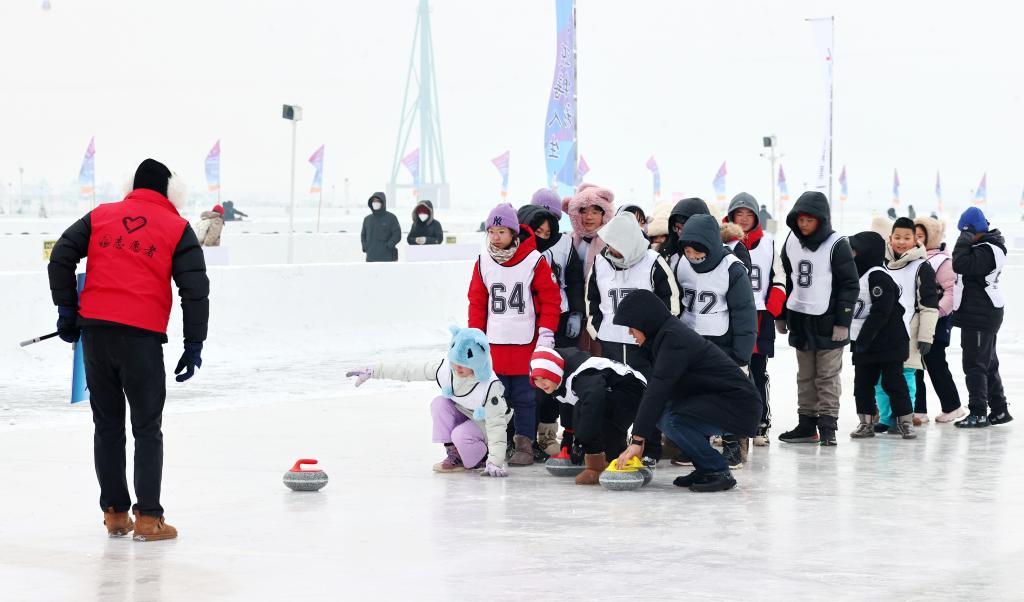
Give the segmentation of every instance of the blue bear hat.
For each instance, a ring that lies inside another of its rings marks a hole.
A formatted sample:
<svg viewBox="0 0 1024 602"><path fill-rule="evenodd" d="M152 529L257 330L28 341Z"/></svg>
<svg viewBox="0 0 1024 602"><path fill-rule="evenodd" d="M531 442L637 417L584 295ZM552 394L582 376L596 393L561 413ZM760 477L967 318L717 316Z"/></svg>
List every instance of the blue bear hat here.
<svg viewBox="0 0 1024 602"><path fill-rule="evenodd" d="M461 328L452 324L449 328L453 335L448 356L449 362L470 368L474 371L475 378L478 382L487 383L493 379L492 361L490 355L489 345L485 332L475 328Z"/></svg>

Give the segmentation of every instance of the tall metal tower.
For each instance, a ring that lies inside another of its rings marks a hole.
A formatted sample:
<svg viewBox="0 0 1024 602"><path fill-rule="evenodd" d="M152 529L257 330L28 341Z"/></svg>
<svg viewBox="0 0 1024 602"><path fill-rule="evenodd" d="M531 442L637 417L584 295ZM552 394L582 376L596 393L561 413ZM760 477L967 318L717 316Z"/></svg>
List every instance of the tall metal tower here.
<svg viewBox="0 0 1024 602"><path fill-rule="evenodd" d="M449 206L449 186L446 179L438 102L430 20L430 9L428 0L420 0L409 65L391 176L387 188L387 194L397 207L399 199L395 195L397 189L413 189L417 199L431 199L437 207L445 208ZM409 183L399 183L399 177L404 160L408 171L414 174ZM420 126L418 145L409 142L416 123ZM414 152L418 149L419 153L417 162ZM415 89L411 86L415 80Z"/></svg>

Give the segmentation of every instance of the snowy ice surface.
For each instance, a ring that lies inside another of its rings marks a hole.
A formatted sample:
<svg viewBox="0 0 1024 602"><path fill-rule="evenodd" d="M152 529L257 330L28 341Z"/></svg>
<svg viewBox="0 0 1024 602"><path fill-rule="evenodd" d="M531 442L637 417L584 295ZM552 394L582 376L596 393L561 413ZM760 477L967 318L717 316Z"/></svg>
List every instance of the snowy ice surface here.
<svg viewBox="0 0 1024 602"><path fill-rule="evenodd" d="M448 322L464 323L470 263L265 266L213 268L211 333L199 374L185 385L168 380L163 505L181 535L177 541L144 544L105 538L91 459L91 419L87 406L67 406L71 356L67 345L52 340L20 350L15 341L45 332L56 320L43 273L0 273L0 467L3 476L0 528L0 600L149 600L260 599L477 600L675 600L695 598L901 600L1021 599L1019 571L1024 567L1020 517L1024 508L1024 446L1017 423L968 433L930 422L914 442L886 436L854 443L845 434L854 427L851 368L846 366L838 448L780 444L754 449L748 466L736 472L738 488L722 494L693 494L670 484L688 469L660 466L652 486L637 492L609 492L549 476L541 466L511 470L509 479L433 474L429 466L442 458L440 447L430 442L429 404L437 385L371 381L356 391L344 370L381 359L435 357L445 349ZM1024 355L1020 302L1024 276L1015 254L1002 280L1010 304L998 347L1011 404L1024 386L1018 367ZM771 365L775 436L795 423L795 356L783 343ZM317 457L332 480L319 494L300 494L285 489L280 476L300 457ZM175 313L164 359L171 368L180 353L180 316ZM956 338L948 356L956 378L962 379Z"/></svg>

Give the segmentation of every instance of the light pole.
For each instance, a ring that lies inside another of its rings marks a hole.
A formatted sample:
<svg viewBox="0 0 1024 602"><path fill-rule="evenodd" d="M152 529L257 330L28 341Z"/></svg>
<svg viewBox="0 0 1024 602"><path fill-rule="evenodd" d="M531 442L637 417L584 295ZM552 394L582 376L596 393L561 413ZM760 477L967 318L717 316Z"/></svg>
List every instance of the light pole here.
<svg viewBox="0 0 1024 602"><path fill-rule="evenodd" d="M779 209L776 198L776 176L777 178L776 167L777 161L782 155L776 155L777 141L777 137L773 135L762 137L763 147L768 150L759 155L769 159L771 172L770 177L771 202L772 214L778 221Z"/></svg>
<svg viewBox="0 0 1024 602"><path fill-rule="evenodd" d="M295 168L297 124L302 118L302 107L293 105L283 105L282 118L292 121L291 175L289 193L290 198L289 221L287 253L287 261L289 264L293 263L294 249L294 223L295 201Z"/></svg>

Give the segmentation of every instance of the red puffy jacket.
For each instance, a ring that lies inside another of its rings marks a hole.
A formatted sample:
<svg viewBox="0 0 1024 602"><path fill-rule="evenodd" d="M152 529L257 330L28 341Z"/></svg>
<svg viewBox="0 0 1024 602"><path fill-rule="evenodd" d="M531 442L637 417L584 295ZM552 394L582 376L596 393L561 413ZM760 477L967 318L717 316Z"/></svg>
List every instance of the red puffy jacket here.
<svg viewBox="0 0 1024 602"><path fill-rule="evenodd" d="M534 274L531 284L531 290L537 319L536 328L548 328L554 333L558 327L560 315L561 291L545 258L541 258L534 269ZM502 375L529 375L529 363L536 344L536 333L533 342L528 345L504 345L494 344L490 346L494 373ZM474 270L468 293L469 303L469 326L487 332L488 307L490 302L489 293L480 274L479 258L474 266ZM521 241L515 254L507 263L514 264L522 260L528 254L536 249L536 239L531 229L525 225L520 225Z"/></svg>

